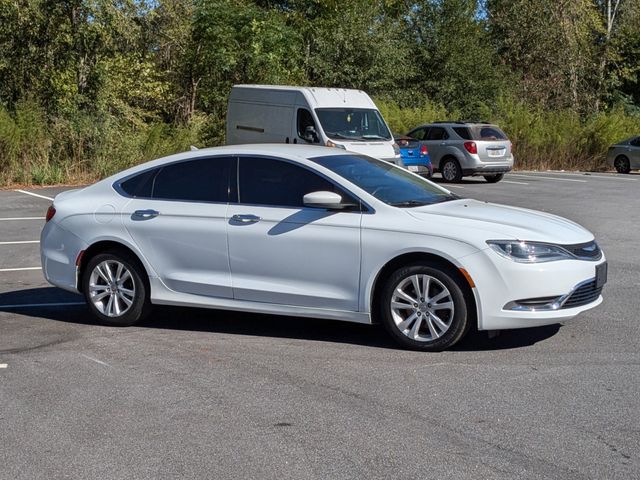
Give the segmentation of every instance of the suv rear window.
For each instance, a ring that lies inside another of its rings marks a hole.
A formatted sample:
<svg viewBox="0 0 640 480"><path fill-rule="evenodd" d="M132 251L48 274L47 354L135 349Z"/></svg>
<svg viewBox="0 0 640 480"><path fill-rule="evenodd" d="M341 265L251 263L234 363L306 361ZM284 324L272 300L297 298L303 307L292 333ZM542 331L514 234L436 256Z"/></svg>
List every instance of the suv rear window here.
<svg viewBox="0 0 640 480"><path fill-rule="evenodd" d="M483 140L487 141L496 140L506 140L508 139L505 133L501 129L494 125L477 125L470 128L474 140Z"/></svg>
<svg viewBox="0 0 640 480"><path fill-rule="evenodd" d="M453 127L454 132L458 135L463 139L468 140L472 140L473 138L470 131L467 127Z"/></svg>

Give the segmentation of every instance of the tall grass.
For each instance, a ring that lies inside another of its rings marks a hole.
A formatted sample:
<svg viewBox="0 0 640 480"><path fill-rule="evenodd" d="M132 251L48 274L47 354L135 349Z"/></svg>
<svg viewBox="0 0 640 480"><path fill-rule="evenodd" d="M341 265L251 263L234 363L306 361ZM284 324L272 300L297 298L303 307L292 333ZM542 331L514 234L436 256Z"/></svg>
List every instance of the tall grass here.
<svg viewBox="0 0 640 480"><path fill-rule="evenodd" d="M498 102L489 118L483 119L497 124L506 132L512 142L516 161L515 168L536 170L555 169L578 170L606 170L606 154L608 147L616 142L634 135L640 135L640 115L628 114L622 107L584 117L570 110L550 111L532 107L512 99L504 98ZM438 104L426 103L422 106L413 108L401 108L393 102L381 100L376 102L393 132L403 134L418 125L439 120L452 120L459 119L459 115Z"/></svg>
<svg viewBox="0 0 640 480"><path fill-rule="evenodd" d="M35 102L27 101L18 104L12 113L0 106L0 186L12 184L34 184L77 183L94 181L142 162L188 149L191 144L197 144L204 119L197 117L189 127L180 127L159 122L132 125L107 115L90 114L79 112L69 117L47 118L42 110Z"/></svg>

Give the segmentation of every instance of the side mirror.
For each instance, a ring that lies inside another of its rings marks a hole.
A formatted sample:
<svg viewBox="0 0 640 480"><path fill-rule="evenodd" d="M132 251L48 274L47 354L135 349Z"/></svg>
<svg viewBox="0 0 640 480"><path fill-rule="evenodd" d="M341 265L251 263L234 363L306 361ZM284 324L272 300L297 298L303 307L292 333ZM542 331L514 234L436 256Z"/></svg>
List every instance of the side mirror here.
<svg viewBox="0 0 640 480"><path fill-rule="evenodd" d="M326 191L315 191L307 194L303 196L303 202L304 206L309 207L332 209L340 209L344 207L342 203L342 197L337 193Z"/></svg>
<svg viewBox="0 0 640 480"><path fill-rule="evenodd" d="M303 137L307 142L312 143L316 143L320 140L318 140L318 136L314 126L310 125L305 128L304 137Z"/></svg>

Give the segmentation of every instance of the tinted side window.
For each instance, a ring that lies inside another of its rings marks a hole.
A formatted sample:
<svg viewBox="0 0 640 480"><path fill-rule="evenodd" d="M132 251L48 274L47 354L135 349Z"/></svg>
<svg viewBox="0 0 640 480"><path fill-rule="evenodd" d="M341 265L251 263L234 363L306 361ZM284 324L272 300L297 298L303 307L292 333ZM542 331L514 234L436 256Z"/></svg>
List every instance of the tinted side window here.
<svg viewBox="0 0 640 480"><path fill-rule="evenodd" d="M445 129L442 127L431 127L429 131L428 138L426 139L431 140L444 140L449 138L449 136Z"/></svg>
<svg viewBox="0 0 640 480"><path fill-rule="evenodd" d="M183 161L167 165L161 168L153 181L152 196L155 199L216 202L229 202L229 186L232 169L235 165L235 160L230 157L214 157Z"/></svg>
<svg viewBox="0 0 640 480"><path fill-rule="evenodd" d="M638 137L634 139L630 142L631 145L636 146L640 146L640 137Z"/></svg>
<svg viewBox="0 0 640 480"><path fill-rule="evenodd" d="M239 162L239 194L241 203L276 206L303 207L303 196L314 191L328 191L335 192L343 196L343 200L347 200L342 192L332 183L320 176L302 167L283 161L265 158L240 157Z"/></svg>
<svg viewBox="0 0 640 480"><path fill-rule="evenodd" d="M134 176L125 181L120 183L120 188L127 194L133 197L146 198L151 198L153 179L160 169L156 168L145 171Z"/></svg>
<svg viewBox="0 0 640 480"><path fill-rule="evenodd" d="M454 132L459 135L462 139L468 140L472 140L472 136L471 133L468 128L464 127L453 127Z"/></svg>
<svg viewBox="0 0 640 480"><path fill-rule="evenodd" d="M425 136L426 130L425 128L418 128L409 133L408 136L417 140L424 140Z"/></svg>

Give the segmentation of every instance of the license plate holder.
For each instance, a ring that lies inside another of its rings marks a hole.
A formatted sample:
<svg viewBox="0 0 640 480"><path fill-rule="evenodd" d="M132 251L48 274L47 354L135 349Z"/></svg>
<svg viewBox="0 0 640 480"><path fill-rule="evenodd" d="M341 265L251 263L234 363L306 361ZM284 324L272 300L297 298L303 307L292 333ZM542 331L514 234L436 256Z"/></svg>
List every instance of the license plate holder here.
<svg viewBox="0 0 640 480"><path fill-rule="evenodd" d="M500 157L504 156L506 152L506 148L495 148L491 149L487 149L488 156L493 158Z"/></svg>
<svg viewBox="0 0 640 480"><path fill-rule="evenodd" d="M596 288L602 288L607 281L608 273L608 266L607 261L603 263L596 266Z"/></svg>

